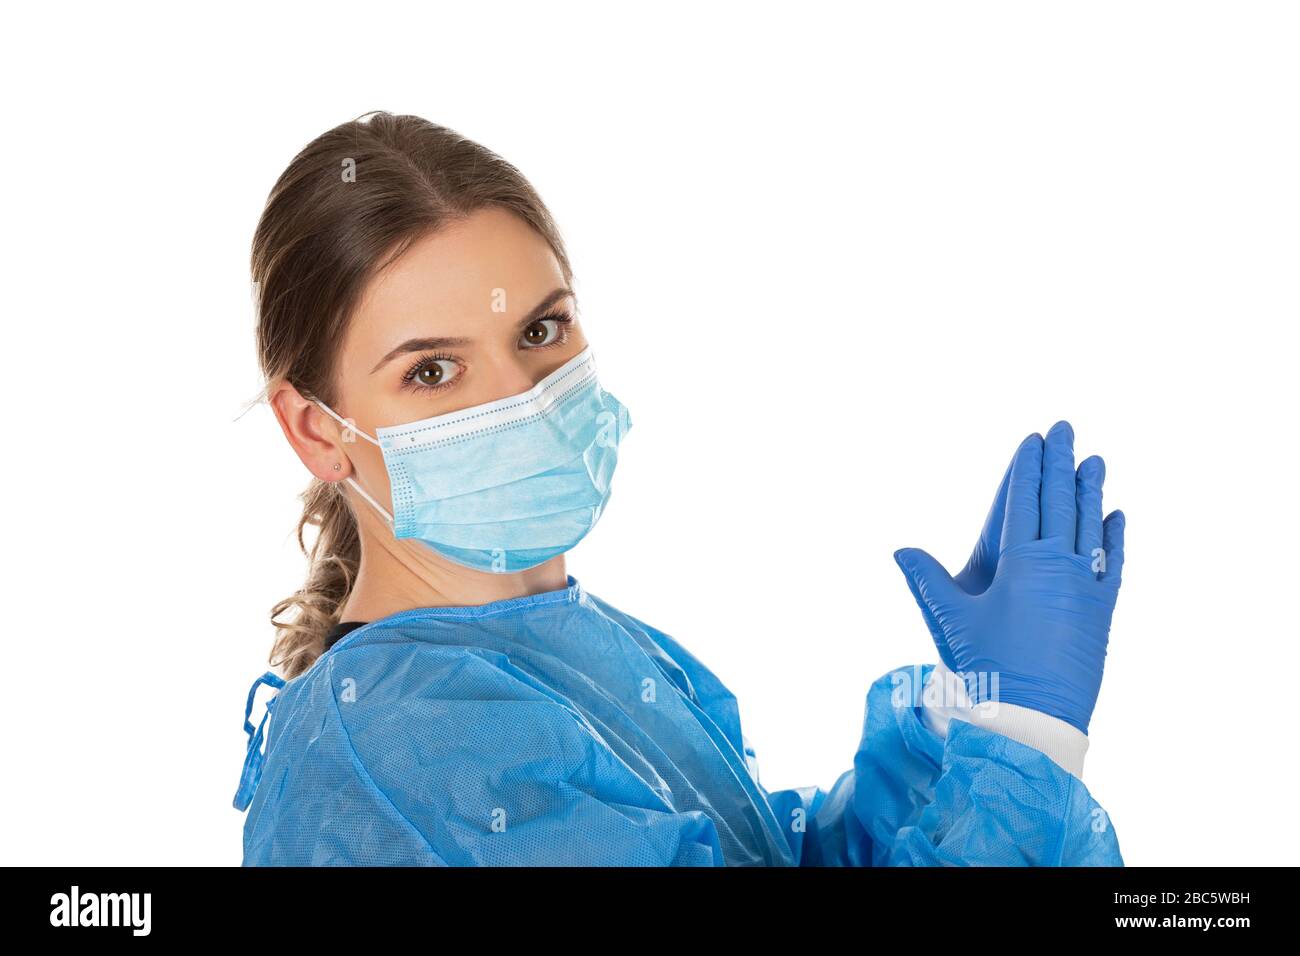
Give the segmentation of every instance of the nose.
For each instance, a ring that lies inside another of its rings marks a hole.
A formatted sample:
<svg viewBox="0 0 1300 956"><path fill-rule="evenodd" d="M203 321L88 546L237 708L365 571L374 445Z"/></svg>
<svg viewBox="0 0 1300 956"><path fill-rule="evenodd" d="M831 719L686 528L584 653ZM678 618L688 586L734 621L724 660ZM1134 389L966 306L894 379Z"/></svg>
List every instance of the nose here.
<svg viewBox="0 0 1300 956"><path fill-rule="evenodd" d="M527 352L516 352L510 356L493 358L485 368L486 374L481 381L484 393L480 401L487 402L509 397L529 391L562 362L557 360L553 363L539 364L535 359L530 362Z"/></svg>

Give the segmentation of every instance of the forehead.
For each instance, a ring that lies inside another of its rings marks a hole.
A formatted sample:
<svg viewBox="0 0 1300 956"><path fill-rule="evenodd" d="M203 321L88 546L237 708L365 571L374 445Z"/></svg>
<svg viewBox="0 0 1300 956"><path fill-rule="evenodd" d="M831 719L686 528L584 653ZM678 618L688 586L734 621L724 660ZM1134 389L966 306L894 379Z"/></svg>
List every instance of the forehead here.
<svg viewBox="0 0 1300 956"><path fill-rule="evenodd" d="M493 207L479 210L413 242L403 255L371 280L360 301L353 325L360 334L473 335L480 322L499 322L525 314L540 298L565 281L560 265L547 242L520 218L505 210Z"/></svg>

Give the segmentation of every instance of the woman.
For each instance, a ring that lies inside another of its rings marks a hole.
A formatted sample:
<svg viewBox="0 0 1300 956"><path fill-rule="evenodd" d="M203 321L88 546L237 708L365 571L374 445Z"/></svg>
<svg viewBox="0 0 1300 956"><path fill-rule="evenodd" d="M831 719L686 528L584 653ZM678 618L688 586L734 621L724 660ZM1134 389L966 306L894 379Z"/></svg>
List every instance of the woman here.
<svg viewBox="0 0 1300 956"><path fill-rule="evenodd" d="M1031 436L1016 450L969 565L954 579L923 551L896 554L938 646L942 664L890 672L870 687L861 748L829 793L814 787L768 792L760 783L732 694L676 640L587 592L566 569L564 553L588 532L608 502L618 449L632 418L602 385L575 309L569 262L551 216L520 172L483 147L416 117L380 114L330 130L299 153L275 185L256 232L251 263L260 298L258 345L270 403L290 444L313 476L299 528L318 526L305 588L276 606L272 671L253 684L244 720L250 743L235 806L246 809L244 864L628 865L1121 864L1114 830L1079 778L1122 565L1123 515L1101 520L1102 461L1090 457L1075 470L1069 425ZM280 689L270 704L266 749L248 717L261 682Z"/></svg>

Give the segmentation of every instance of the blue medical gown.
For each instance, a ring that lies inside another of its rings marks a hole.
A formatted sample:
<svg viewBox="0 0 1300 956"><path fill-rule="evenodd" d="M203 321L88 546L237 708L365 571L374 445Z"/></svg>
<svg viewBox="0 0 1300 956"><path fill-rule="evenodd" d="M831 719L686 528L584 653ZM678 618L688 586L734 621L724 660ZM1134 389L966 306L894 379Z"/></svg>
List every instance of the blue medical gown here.
<svg viewBox="0 0 1300 956"><path fill-rule="evenodd" d="M879 678L868 690L863 734L853 763L827 791L814 786L768 792L758 781L756 755L742 734L737 701L716 676L672 638L591 595L571 576L563 589L472 607L414 609L351 631L294 680L265 679L281 689L269 706L270 725L263 759L260 730L244 720L251 741L234 805L249 809L244 830L244 865L804 865L1122 865L1114 830L1084 785L1039 751L964 721L952 720L946 741L923 725L917 707L894 693L896 671Z"/></svg>

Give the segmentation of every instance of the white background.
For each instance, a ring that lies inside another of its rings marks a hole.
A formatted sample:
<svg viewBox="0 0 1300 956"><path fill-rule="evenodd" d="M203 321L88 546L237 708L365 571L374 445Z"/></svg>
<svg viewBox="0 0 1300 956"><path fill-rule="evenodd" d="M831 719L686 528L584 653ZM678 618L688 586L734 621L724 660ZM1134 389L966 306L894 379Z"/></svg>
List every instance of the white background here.
<svg viewBox="0 0 1300 956"><path fill-rule="evenodd" d="M1291 676L1296 673L1296 342L1300 205L1300 17L1287 3L658 4L635 13L599 4L367 4L221 5L201 14L166 5L9 12L3 50L5 541L7 736L3 862L39 864L238 864L243 818L231 805L245 751L243 699L270 652L269 606L302 584L304 566L291 537L307 476L263 405L240 415L258 388L246 257L269 187L297 150L326 129L372 109L417 113L488 145L525 171L559 219L576 268L581 311L606 384L634 415L609 510L568 566L588 590L679 638L735 691L768 788L830 783L852 762L868 684L891 667L938 657L891 552L918 545L959 570L1017 442L1065 417L1075 424L1078 454L1107 459L1106 505L1128 513L1128 559L1083 780L1112 817L1127 864L1294 863L1300 844L1284 806L1297 791Z"/></svg>

